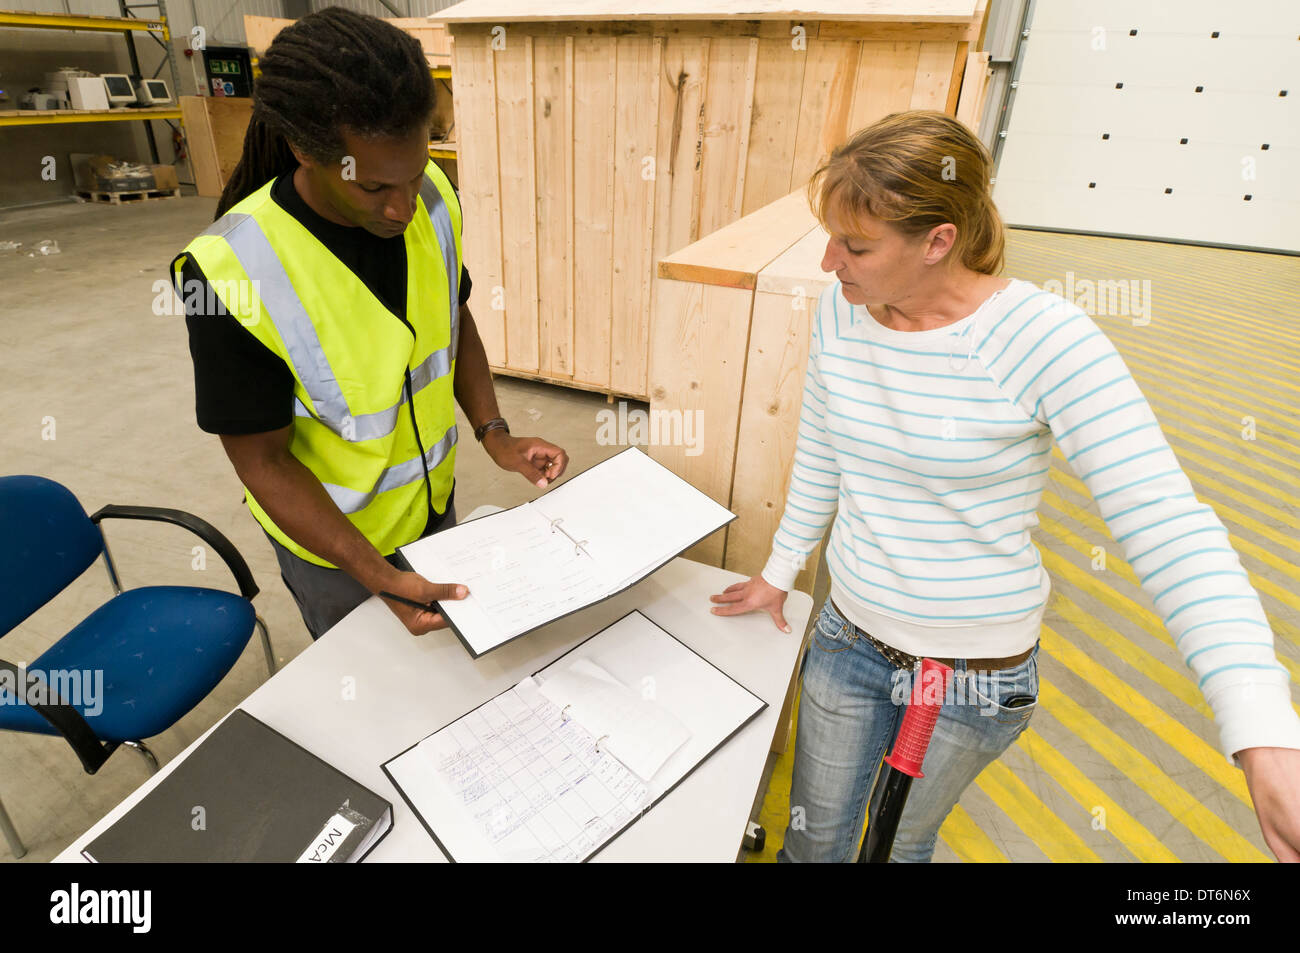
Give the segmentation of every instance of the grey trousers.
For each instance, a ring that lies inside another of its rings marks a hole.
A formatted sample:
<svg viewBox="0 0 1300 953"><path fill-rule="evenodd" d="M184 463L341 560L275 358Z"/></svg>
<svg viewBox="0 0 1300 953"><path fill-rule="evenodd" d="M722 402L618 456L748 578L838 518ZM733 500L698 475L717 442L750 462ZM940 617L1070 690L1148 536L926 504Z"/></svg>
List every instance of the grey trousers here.
<svg viewBox="0 0 1300 953"><path fill-rule="evenodd" d="M371 593L352 577L342 570L322 567L303 559L290 551L268 534L281 570L282 580L297 604L307 629L313 640L318 639L345 616L370 597ZM447 510L435 528L422 534L420 538L456 525L454 497L449 499ZM399 556L395 553L385 558L395 566L400 566Z"/></svg>

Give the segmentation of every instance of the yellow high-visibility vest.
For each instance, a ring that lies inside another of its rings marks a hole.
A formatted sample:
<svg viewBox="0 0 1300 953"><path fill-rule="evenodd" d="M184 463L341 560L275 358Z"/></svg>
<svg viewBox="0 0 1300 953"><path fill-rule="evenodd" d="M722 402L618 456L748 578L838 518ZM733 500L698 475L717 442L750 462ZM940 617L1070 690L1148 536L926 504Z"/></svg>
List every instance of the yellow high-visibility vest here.
<svg viewBox="0 0 1300 953"><path fill-rule="evenodd" d="M355 275L297 220L271 199L272 181L246 198L191 242L173 264L174 281L183 300L181 265L190 255L228 311L286 363L294 375L295 417L290 450L321 482L332 500L382 555L418 538L431 514L424 484L427 468L433 508L443 513L452 488L456 445L453 384L459 327L459 284L462 263L461 210L453 187L433 162L428 163L415 216L404 233L407 261L406 327ZM245 487L248 508L272 537L302 558L319 565L335 568L284 533Z"/></svg>

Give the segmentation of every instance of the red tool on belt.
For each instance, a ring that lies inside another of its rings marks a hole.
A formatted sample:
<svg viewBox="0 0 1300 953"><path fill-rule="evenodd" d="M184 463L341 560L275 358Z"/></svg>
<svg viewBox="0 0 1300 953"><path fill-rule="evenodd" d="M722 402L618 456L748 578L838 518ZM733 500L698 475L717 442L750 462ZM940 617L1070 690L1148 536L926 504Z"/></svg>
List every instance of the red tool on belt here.
<svg viewBox="0 0 1300 953"><path fill-rule="evenodd" d="M925 777L920 770L943 702L952 668L925 657L912 687L912 693L892 753L883 760L885 766L877 779L868 810L867 829L857 862L888 863L899 822L913 779Z"/></svg>

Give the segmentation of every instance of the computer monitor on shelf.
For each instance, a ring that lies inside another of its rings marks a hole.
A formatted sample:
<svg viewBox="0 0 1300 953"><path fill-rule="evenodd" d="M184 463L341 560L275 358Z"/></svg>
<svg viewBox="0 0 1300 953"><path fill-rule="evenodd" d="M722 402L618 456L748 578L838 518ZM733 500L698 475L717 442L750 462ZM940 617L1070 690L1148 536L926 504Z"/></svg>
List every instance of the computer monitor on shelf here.
<svg viewBox="0 0 1300 953"><path fill-rule="evenodd" d="M172 95L165 81L161 79L151 78L144 78L139 81L138 96L138 102L142 105L147 106L168 104L172 102Z"/></svg>
<svg viewBox="0 0 1300 953"><path fill-rule="evenodd" d="M137 96L130 77L125 74L101 74L105 86L110 108L116 108L137 102Z"/></svg>

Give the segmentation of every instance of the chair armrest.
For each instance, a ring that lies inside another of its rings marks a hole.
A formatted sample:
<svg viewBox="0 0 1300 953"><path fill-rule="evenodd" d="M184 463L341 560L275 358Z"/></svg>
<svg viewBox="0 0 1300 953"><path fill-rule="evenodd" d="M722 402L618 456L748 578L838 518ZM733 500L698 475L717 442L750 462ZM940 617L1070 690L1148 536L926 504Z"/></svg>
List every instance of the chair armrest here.
<svg viewBox="0 0 1300 953"><path fill-rule="evenodd" d="M27 704L56 729L59 734L67 741L82 762L84 770L89 774L95 774L115 749L117 743L105 743L100 740L78 710L72 706L64 703L45 704L35 703L29 700ZM24 682L28 673L21 671L13 664L0 658L0 669L12 673L15 686Z"/></svg>
<svg viewBox="0 0 1300 953"><path fill-rule="evenodd" d="M188 512L172 509L147 506L110 505L102 507L89 518L96 524L106 518L118 518L165 522L181 526L198 536L218 553L234 575L242 595L251 601L258 593L259 589L247 564L237 549L224 535L208 522Z"/></svg>

